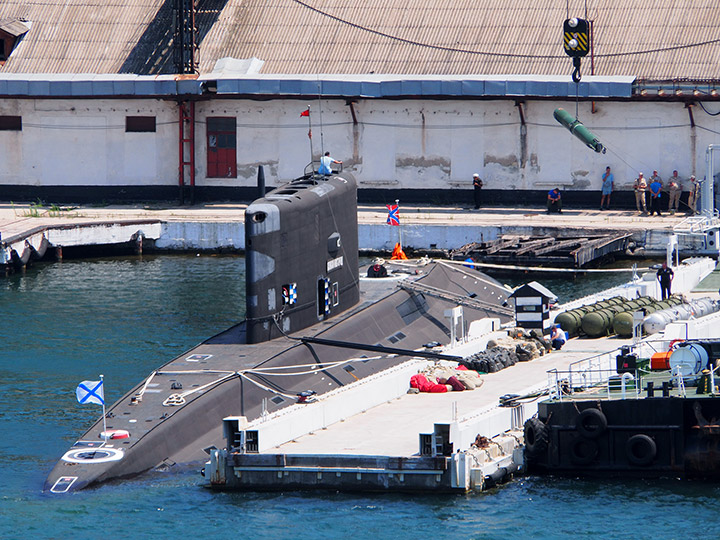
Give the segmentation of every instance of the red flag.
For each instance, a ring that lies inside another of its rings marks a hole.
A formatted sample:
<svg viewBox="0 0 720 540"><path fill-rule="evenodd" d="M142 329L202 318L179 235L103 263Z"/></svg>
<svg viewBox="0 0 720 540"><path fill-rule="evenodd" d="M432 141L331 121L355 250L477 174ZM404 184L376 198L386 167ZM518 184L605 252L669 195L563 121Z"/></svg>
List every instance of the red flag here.
<svg viewBox="0 0 720 540"><path fill-rule="evenodd" d="M303 117L309 117L310 115L310 110L308 107L308 109L302 112L301 112L300 116Z"/></svg>

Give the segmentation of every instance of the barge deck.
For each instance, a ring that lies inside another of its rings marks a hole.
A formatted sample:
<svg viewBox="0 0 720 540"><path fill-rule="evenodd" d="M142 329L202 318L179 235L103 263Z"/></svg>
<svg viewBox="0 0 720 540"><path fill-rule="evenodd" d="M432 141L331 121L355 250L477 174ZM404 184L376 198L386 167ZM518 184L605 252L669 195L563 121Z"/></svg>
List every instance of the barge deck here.
<svg viewBox="0 0 720 540"><path fill-rule="evenodd" d="M526 415L531 416L537 409L534 401L514 404L513 408L500 406L501 397L510 394L524 395L542 392L547 386L547 372L554 369L565 370L572 364L588 356L612 354L631 341L614 337L589 340L571 340L563 349L482 377L483 385L473 391L407 394L410 375L426 366L425 362L411 362L395 374L383 374L384 380L374 384L394 385L395 393L384 403L364 409L360 396L336 395L303 406L294 414L279 415L246 425L241 417L228 417L225 421L225 435L229 442L227 450L213 451L205 473L214 489L258 490L265 491L293 489L333 489L357 491L410 491L463 492L486 489L522 468L522 457L517 452L522 443L522 425ZM355 412L331 424L325 421L337 407ZM287 440L285 434L293 426L307 426L306 432ZM311 417L326 419L313 425ZM364 395L374 390L366 388Z"/></svg>

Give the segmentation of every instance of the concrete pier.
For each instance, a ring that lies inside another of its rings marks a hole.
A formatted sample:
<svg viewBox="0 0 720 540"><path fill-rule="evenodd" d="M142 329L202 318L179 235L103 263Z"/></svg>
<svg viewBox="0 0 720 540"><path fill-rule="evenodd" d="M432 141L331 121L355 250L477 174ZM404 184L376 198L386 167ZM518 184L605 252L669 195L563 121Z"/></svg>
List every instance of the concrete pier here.
<svg viewBox="0 0 720 540"><path fill-rule="evenodd" d="M311 404L297 405L283 413L245 424L242 417L230 417L224 420L228 449L212 451L206 474L213 488L247 490L316 489L462 492L482 490L522 470L523 422L537 412L537 401L528 400L511 407L502 407L500 397L509 394L528 395L548 388L548 371L567 372L576 363L589 357L614 357L620 347L632 343L628 339L601 338L590 340L571 339L563 349L482 377L483 385L471 391L430 394L406 394L410 375L423 367L424 361L411 361L390 373L382 373L373 380L365 381L361 392L351 389L324 397ZM376 406L361 399L382 395L386 402ZM253 444L235 448L241 432ZM332 413L341 408L347 416L338 420ZM293 430L305 433L290 437ZM461 348L478 346L470 342ZM477 446L477 439L484 440L484 445ZM396 392L388 391L394 384Z"/></svg>
<svg viewBox="0 0 720 540"><path fill-rule="evenodd" d="M481 490L523 468L523 422L537 412L537 402L543 392L563 384L559 380L569 380L572 387L583 382L591 369L602 366L606 373L613 373L616 357L622 348L633 344L633 340L613 336L591 339L570 339L562 349L496 372L481 375L482 384L474 390L443 393L407 393L410 376L428 366L428 362L416 359L320 397L311 403L303 403L247 423L243 417L227 417L224 428L228 448L211 451L211 459L206 472L212 486L218 489L258 490L313 489L459 491ZM689 292L714 268L714 262L708 259L698 259L677 269L677 292ZM466 358L485 348L490 339L500 339L501 330L472 334L472 327L467 341L457 342L443 352ZM627 293L628 297L657 294L654 281L642 278L607 294ZM606 295L600 291L597 298L587 297L584 303L591 303ZM716 321L716 314L706 318Z"/></svg>
<svg viewBox="0 0 720 540"><path fill-rule="evenodd" d="M144 249L175 250L244 250L244 204L215 203L192 206L126 206L47 208L34 206L2 203L0 207L0 233L5 244L20 254L27 248L25 242L37 249L44 237L53 248L136 242L139 234L143 240ZM598 211L565 209L562 214L549 215L541 208L524 208L490 207L477 210L456 206L445 207L412 205L404 206L401 202L400 215L401 228L386 225L387 211L383 205L363 205L358 208L359 248L365 251L390 251L402 235L402 247L420 250L447 250L459 247L467 243L493 240L504 234L527 235L551 234L559 236L586 231L630 232L636 245L645 247L645 254L663 255L674 226L684 221L685 215L641 216L635 212L623 210ZM681 237L681 254L707 254L717 256L717 246L708 246L702 237Z"/></svg>

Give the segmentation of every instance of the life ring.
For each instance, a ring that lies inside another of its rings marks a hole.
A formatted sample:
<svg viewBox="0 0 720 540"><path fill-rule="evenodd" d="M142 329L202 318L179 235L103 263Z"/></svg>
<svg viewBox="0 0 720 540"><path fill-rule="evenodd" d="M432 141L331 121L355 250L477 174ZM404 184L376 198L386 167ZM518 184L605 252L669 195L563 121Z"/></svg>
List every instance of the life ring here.
<svg viewBox="0 0 720 540"><path fill-rule="evenodd" d="M644 434L636 434L629 438L625 448L628 461L632 464L638 466L647 466L653 461L657 454L657 447L655 441L650 437Z"/></svg>
<svg viewBox="0 0 720 540"><path fill-rule="evenodd" d="M125 439L129 438L130 434L127 430L117 429L113 429L105 431L100 433L100 438L105 439Z"/></svg>
<svg viewBox="0 0 720 540"><path fill-rule="evenodd" d="M543 451L547 449L549 437L548 436L548 426L536 417L528 419L524 426L524 437L526 453L530 458L538 457Z"/></svg>
<svg viewBox="0 0 720 540"><path fill-rule="evenodd" d="M605 416L599 409L593 408L589 408L582 411L578 416L575 423L577 430L582 437L589 439L597 439L606 429L608 424Z"/></svg>
<svg viewBox="0 0 720 540"><path fill-rule="evenodd" d="M572 462L577 465L588 465L596 459L599 452L598 444L594 440L579 438L572 443L570 450Z"/></svg>

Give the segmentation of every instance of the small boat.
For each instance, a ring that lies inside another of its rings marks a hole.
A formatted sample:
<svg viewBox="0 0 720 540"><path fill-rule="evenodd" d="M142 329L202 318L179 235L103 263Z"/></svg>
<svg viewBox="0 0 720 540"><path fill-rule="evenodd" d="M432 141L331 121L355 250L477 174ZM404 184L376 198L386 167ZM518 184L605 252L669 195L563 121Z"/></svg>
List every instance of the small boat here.
<svg viewBox="0 0 720 540"><path fill-rule="evenodd" d="M360 277L357 232L357 186L351 175L341 173L322 177L312 172L272 191L248 206L245 216L246 248L246 319L164 364L127 392L61 457L46 479L45 490L54 493L66 493L114 479L130 477L152 469L205 461L212 448L223 446L223 417L241 415L250 421L358 381L415 357L448 358L436 352L436 345L447 345L456 331L444 312L461 307L465 325L488 316L506 322L512 320L514 310L507 305L509 290L490 277L476 271L432 261L390 263L386 278Z"/></svg>
<svg viewBox="0 0 720 540"><path fill-rule="evenodd" d="M530 473L597 477L663 477L720 480L720 459L716 450L720 439L720 396L714 379L720 363L720 342L716 339L674 340L669 350L653 353L648 366L643 366L643 348L639 347L632 353L629 346L617 355L616 374L607 379L597 378L595 385L583 382L593 379L593 373L584 370L582 384L579 377L563 379L551 398L538 404L538 414L527 421L524 426L526 462Z"/></svg>

